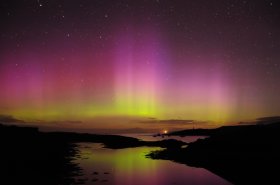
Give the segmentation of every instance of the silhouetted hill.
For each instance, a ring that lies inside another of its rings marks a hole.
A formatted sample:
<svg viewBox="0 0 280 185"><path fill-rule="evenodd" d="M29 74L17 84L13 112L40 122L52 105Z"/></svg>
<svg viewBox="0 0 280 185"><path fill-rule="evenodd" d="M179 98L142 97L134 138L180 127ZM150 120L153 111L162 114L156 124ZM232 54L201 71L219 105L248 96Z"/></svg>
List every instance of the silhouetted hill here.
<svg viewBox="0 0 280 185"><path fill-rule="evenodd" d="M261 118L257 119L258 121L254 124L241 125L223 126L217 128L209 129L204 129L200 128L196 129L189 129L176 131L165 134L163 135L168 135L173 136L171 135L178 136L183 136L181 137L188 136L209 136L214 135L217 133L224 133L224 134L240 130L244 131L248 129L248 130L256 128L257 125L262 126L260 125L265 125L269 127L273 127L275 128L280 126L280 124L279 117L270 117L268 118Z"/></svg>
<svg viewBox="0 0 280 185"><path fill-rule="evenodd" d="M216 129L186 129L188 130L175 131L168 134L165 135L183 136L181 137L188 136L208 136L212 134L215 130Z"/></svg>

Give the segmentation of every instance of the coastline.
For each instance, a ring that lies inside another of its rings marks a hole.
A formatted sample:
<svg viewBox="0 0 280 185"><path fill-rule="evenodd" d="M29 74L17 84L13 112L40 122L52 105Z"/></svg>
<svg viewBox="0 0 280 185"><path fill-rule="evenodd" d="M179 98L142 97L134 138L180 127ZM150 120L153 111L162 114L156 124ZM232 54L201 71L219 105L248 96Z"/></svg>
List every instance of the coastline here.
<svg viewBox="0 0 280 185"><path fill-rule="evenodd" d="M107 148L116 149L145 146L155 146L165 148L179 148L184 145L187 143L175 140L153 141L144 141L128 137L113 135L107 135L85 134L65 132L40 132L38 128L30 127L9 126L0 124L0 144L1 148L0 159L1 164L0 171L0 184L15 185L20 184L39 185L37 184L48 185L55 185L59 184L63 185L72 184L73 182L80 183L72 177L80 175L80 170L77 164L73 164L72 160L77 154L77 147L76 143L83 142L102 143Z"/></svg>
<svg viewBox="0 0 280 185"><path fill-rule="evenodd" d="M3 150L0 155L1 165L1 178L0 182L6 184L17 184L21 183L33 185L38 184L48 185L57 184L70 184L76 182L74 176L80 176L80 170L77 165L72 163L72 159L77 155L76 143L85 142L98 143L102 143L104 148L117 149L146 146L151 147L161 147L163 150L153 152L145 156L154 159L161 159L168 160L194 167L204 168L227 180L232 183L244 185L257 184L264 184L269 185L280 183L276 169L279 167L280 163L279 157L280 153L279 146L280 142L280 123L264 125L236 126L222 127L212 130L209 137L190 143L179 141L173 139L158 141L144 141L134 138L115 135L106 135L84 134L69 132L40 132L37 128L29 127L6 126L0 124L0 142ZM193 133L187 132L193 135Z"/></svg>
<svg viewBox="0 0 280 185"><path fill-rule="evenodd" d="M147 156L153 159L161 159L170 160L190 166L204 168L235 184L247 185L254 184L262 184L271 185L280 183L277 170L280 164L279 154L280 155L279 147L280 141L280 123L273 123L275 124L259 125L223 127L217 129L208 138L200 139L195 142L191 143L185 148L177 148L176 151L168 149L154 152Z"/></svg>

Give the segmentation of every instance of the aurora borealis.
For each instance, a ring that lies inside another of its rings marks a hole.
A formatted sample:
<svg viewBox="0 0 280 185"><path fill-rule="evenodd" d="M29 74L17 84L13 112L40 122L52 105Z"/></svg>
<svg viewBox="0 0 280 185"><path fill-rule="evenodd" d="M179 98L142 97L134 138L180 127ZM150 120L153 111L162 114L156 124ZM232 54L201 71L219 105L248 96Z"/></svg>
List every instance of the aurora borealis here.
<svg viewBox="0 0 280 185"><path fill-rule="evenodd" d="M79 127L106 128L123 127L123 128L148 127L144 120L194 120L214 122L219 125L263 117L280 115L280 61L280 51L279 3L275 0L210 0L189 1L185 0L149 0L138 1L76 0L70 1L62 0L52 1L42 0L18 1L3 0L1 4L0 90L0 114L13 116L18 119L39 124L57 121L80 121L86 124ZM120 119L121 124L113 123ZM110 124L101 124L102 120Z"/></svg>

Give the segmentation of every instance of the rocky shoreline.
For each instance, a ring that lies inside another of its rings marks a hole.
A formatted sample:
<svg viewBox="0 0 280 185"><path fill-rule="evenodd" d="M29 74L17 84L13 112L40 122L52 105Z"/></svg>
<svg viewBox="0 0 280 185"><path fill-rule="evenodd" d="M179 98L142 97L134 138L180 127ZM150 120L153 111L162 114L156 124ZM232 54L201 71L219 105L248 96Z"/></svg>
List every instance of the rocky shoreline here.
<svg viewBox="0 0 280 185"><path fill-rule="evenodd" d="M65 132L52 132L48 133L44 132L40 132L37 128L29 127L22 127L2 125L0 123L0 145L1 149L0 156L0 184L11 185L26 184L33 185L58 185L56 184L65 185L76 183L80 183L74 177L80 175L80 170L77 165L72 163L72 159L77 155L76 143L82 142L103 143L105 148L118 149L131 147L150 146L155 146L172 149L179 148L187 143L175 140L153 141L142 141L135 138L113 135L105 135L85 134Z"/></svg>
<svg viewBox="0 0 280 185"><path fill-rule="evenodd" d="M278 170L280 163L280 152L279 148L280 144L280 123L273 123L275 124L261 125L240 126L222 127L211 133L210 137L204 139L200 139L195 142L191 143L185 148L178 148L175 150L167 149L160 151L155 151L147 156L154 159L161 159L170 160L190 166L204 168L235 184L249 185L258 184L265 184L267 185L280 184L280 181L278 177Z"/></svg>

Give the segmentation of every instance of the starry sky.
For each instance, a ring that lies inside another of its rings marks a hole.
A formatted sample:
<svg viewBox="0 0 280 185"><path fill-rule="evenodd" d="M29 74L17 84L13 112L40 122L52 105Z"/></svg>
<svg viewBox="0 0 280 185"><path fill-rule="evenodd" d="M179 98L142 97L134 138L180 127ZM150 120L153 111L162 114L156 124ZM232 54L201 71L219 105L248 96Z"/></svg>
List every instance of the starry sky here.
<svg viewBox="0 0 280 185"><path fill-rule="evenodd" d="M1 0L0 5L1 24L0 35L0 115L24 122L31 122L40 125L56 125L62 127L74 125L81 128L127 128L174 127L210 123L214 125L220 125L258 118L280 115L280 23L280 2L276 0L142 0L129 1L123 0Z"/></svg>

